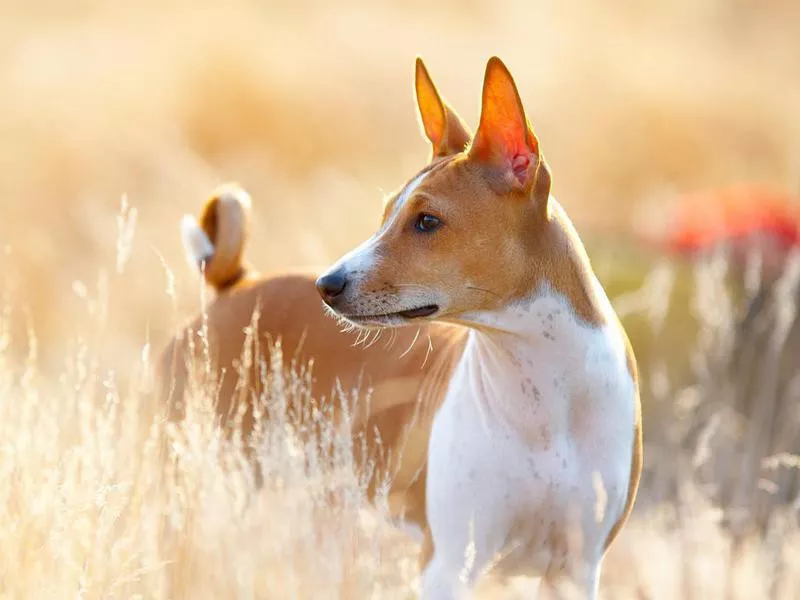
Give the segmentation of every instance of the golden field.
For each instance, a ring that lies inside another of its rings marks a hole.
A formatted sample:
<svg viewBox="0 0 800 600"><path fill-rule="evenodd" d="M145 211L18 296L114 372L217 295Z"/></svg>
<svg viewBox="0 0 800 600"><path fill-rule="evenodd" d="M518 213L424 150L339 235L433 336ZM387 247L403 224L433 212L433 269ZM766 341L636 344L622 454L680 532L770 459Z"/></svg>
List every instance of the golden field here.
<svg viewBox="0 0 800 600"><path fill-rule="evenodd" d="M771 472L758 466L771 446L770 431L737 444L722 394L747 387L719 365L733 364L738 296L727 287L724 261L688 267L637 247L635 239L663 228L680 193L751 181L795 192L800 188L800 4L791 1L675 0L657 5L621 0L606 3L501 1L342 3L249 1L137 2L6 0L0 7L0 274L5 310L0 331L0 598L221 598L414 598L416 545L365 509L346 436L330 431L338 449L332 459L314 446L299 446L278 414L267 424L261 466L268 485L258 491L237 444L224 440L199 413L179 432L166 427L145 404L153 357L174 327L200 306L200 282L183 260L177 224L221 181L237 180L253 194L255 219L248 257L261 270L330 262L368 236L378 221L383 194L402 184L428 157L416 120L412 89L413 59L421 54L444 96L474 127L485 61L497 53L514 73L529 116L554 173L554 192L576 222L630 331L641 365L646 414L646 471L635 517L607 558L603 598L796 598L800 591L800 540L797 491L789 455ZM763 504L760 493L785 498L761 511L755 534L717 505L746 487L744 506ZM788 422L789 439L799 431L797 413L775 400L766 375L750 399L769 418ZM287 373L288 383L277 378L271 395L303 394L302 381ZM345 498L339 515L324 514L323 499L333 492ZM160 460L166 447L178 457L170 470ZM794 295L785 293L780 306L794 315ZM792 357L780 341L768 357Z"/></svg>

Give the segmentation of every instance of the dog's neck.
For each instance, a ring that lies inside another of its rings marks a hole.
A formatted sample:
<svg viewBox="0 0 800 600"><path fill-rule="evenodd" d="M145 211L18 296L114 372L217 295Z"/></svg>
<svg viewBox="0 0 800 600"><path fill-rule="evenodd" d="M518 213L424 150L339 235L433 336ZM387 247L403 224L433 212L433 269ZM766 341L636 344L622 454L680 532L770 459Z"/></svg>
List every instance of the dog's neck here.
<svg viewBox="0 0 800 600"><path fill-rule="evenodd" d="M587 379L585 364L601 345L606 352L609 344L624 354L624 342L614 325L615 317L610 302L592 271L582 246L563 211L551 226L564 229L563 239L579 246L569 246L560 267L568 270L576 285L568 286L581 296L574 300L544 277L529 296L515 301L497 310L478 312L463 316L462 322L471 329L460 374L464 388L474 390L486 400L504 403L537 402L546 397L557 403L568 398L576 387L583 393L591 384ZM584 318L587 305L595 317L591 322ZM564 252L563 246L553 251ZM562 211L556 204L553 210Z"/></svg>
<svg viewBox="0 0 800 600"><path fill-rule="evenodd" d="M498 309L474 312L461 316L457 321L499 343L505 339L509 345L535 345L550 341L550 329L569 326L566 319L557 317L575 317L569 321L575 326L600 327L613 319L613 311L605 292L595 276L582 243L569 218L552 195L548 202L549 217L546 231L539 236L546 241L530 258L531 262L546 265L531 290L524 297L510 301Z"/></svg>

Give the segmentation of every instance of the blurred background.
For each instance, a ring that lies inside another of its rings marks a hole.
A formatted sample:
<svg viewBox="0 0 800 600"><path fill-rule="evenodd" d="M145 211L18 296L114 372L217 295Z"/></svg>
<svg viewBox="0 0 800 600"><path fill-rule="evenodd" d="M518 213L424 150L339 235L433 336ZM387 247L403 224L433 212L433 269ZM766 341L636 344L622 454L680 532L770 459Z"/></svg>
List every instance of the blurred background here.
<svg viewBox="0 0 800 600"><path fill-rule="evenodd" d="M554 173L554 192L581 230L599 273L627 324L642 370L651 474L644 500L678 494L679 469L673 450L708 442L722 415L731 415L731 440L749 436L747 495L738 502L751 507L761 458L773 452L797 447L795 355L785 351L794 312L758 313L772 298L762 283L779 277L796 241L797 194L800 190L800 3L790 0L672 0L660 3L499 0L354 2L240 0L115 3L96 0L4 0L0 10L0 268L18 357L28 353L26 328L36 328L41 368L58 372L77 336L86 336L101 315L107 360L123 372L149 339L157 348L183 319L198 308L200 283L183 259L177 227L181 214L197 211L211 189L221 181L236 180L253 194L255 224L247 255L260 271L330 262L371 234L379 219L382 197L418 170L429 154L417 123L412 87L414 57L421 54L442 93L473 128L477 122L482 75L487 57L499 54L515 75L526 109ZM788 356L788 372L751 383L754 363ZM742 480L741 454L726 453L727 479ZM755 230L758 261L745 261L736 241L752 242ZM792 269L779 298L794 298ZM748 430L754 404L766 417ZM687 458L692 469L706 465L693 450ZM762 325L778 314L780 328ZM738 383L743 372L756 390Z"/></svg>
<svg viewBox="0 0 800 600"><path fill-rule="evenodd" d="M412 91L413 57L422 55L442 93L474 128L477 121L482 77L486 59L496 53L508 63L554 173L554 191L583 232L609 234L604 243L662 227L679 195L744 182L796 193L800 185L800 4L786 0L674 0L654 5L622 0L607 3L503 1L332 3L307 0L287 3L258 0L117 3L87 0L5 2L0 7L0 238L5 250L1 272L15 280L14 305L26 307L40 337L42 352L59 356L59 348L86 309L73 290L74 280L93 290L99 268L112 268L121 196L139 212L128 272L120 341L162 335L175 323L166 303L166 280L159 254L174 271L180 290L191 285L185 310L196 308L196 283L182 259L177 224L182 212L195 212L217 181L237 180L254 194L256 224L248 255L259 269L328 262L369 234L379 218L382 195L403 183L426 159L428 148L419 134Z"/></svg>

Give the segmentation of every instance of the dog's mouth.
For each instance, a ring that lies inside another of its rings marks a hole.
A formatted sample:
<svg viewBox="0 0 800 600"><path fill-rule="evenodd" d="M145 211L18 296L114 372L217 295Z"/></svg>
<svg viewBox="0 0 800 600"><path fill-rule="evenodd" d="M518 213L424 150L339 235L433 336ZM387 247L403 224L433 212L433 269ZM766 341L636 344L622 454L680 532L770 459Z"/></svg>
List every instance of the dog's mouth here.
<svg viewBox="0 0 800 600"><path fill-rule="evenodd" d="M388 325L432 316L439 311L439 306L435 304L432 304L406 310L387 313L375 314L339 314L344 318L355 323L362 324L383 324Z"/></svg>
<svg viewBox="0 0 800 600"><path fill-rule="evenodd" d="M431 305L427 305L413 309L402 311L396 314L402 317L408 319L423 318L431 316L440 310L437 304L431 304Z"/></svg>

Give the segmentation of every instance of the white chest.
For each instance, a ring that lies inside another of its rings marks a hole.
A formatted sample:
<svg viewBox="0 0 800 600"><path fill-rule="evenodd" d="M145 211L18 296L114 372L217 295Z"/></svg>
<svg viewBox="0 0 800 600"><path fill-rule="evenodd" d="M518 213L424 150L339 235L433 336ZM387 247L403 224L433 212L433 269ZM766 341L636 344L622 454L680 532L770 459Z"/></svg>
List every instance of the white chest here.
<svg viewBox="0 0 800 600"><path fill-rule="evenodd" d="M563 297L546 293L503 314L479 317L487 324L519 335L472 333L433 427L429 451L428 514L437 554L455 560L471 551L475 570L496 560L498 568L515 573L535 575L560 566L579 539L581 555L601 554L607 536L624 509L631 466L635 391L627 366L625 347L619 331L612 326L590 327L577 320Z"/></svg>

